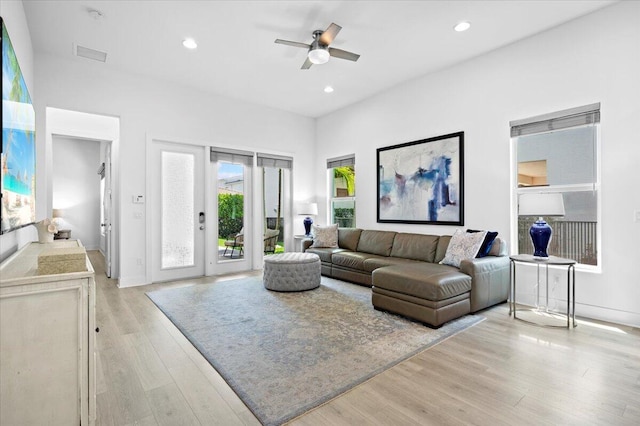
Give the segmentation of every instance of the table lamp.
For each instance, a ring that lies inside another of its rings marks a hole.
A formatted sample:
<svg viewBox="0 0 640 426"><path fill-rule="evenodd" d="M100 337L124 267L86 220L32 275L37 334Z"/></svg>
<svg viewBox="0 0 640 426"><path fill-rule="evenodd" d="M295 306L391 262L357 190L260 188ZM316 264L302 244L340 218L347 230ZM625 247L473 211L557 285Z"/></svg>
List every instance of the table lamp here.
<svg viewBox="0 0 640 426"><path fill-rule="evenodd" d="M543 216L564 216L565 212L562 194L558 193L526 193L519 196L519 216L539 216L538 220L533 223L529 231L534 248L534 258L544 260L548 258L547 247L552 235L552 228L544 221Z"/></svg>
<svg viewBox="0 0 640 426"><path fill-rule="evenodd" d="M311 225L313 224L313 220L310 216L318 214L318 208L317 203L301 203L298 208L298 215L306 215L305 219L303 220L303 224L305 228L305 237L311 237Z"/></svg>

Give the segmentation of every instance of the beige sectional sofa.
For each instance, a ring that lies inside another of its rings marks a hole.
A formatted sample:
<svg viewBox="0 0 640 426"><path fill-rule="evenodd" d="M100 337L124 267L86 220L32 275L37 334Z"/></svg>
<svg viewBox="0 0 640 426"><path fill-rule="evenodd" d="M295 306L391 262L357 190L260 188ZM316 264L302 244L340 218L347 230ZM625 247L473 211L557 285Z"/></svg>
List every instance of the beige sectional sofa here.
<svg viewBox="0 0 640 426"><path fill-rule="evenodd" d="M347 228L338 228L338 248L313 248L311 240L304 241L303 249L320 257L322 274L328 276L372 287L372 302L375 308L400 314L437 327L448 321L507 300L509 291L509 259L505 242L497 237L487 257L462 260L459 268L438 263L445 257L451 236L442 236Z"/></svg>

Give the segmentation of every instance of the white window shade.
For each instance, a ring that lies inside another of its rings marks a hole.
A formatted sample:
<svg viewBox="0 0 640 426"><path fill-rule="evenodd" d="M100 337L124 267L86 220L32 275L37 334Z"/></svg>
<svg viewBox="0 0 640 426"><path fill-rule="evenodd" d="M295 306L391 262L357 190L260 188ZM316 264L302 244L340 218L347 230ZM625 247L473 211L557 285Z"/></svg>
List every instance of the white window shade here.
<svg viewBox="0 0 640 426"><path fill-rule="evenodd" d="M293 161L293 157L275 155L273 154L257 153L257 165L260 167L268 167L286 169L292 169Z"/></svg>
<svg viewBox="0 0 640 426"><path fill-rule="evenodd" d="M344 156L328 159L327 160L327 169L331 168L351 166L355 166L355 154L352 154Z"/></svg>
<svg viewBox="0 0 640 426"><path fill-rule="evenodd" d="M600 103L596 103L580 107L550 113L521 120L517 120L510 122L511 130L511 137L540 133L597 123L600 123Z"/></svg>
<svg viewBox="0 0 640 426"><path fill-rule="evenodd" d="M250 151L237 150L233 149L227 148L212 147L210 154L210 161L214 162L218 162L223 161L235 164L243 164L249 166L253 166L253 159L254 153Z"/></svg>

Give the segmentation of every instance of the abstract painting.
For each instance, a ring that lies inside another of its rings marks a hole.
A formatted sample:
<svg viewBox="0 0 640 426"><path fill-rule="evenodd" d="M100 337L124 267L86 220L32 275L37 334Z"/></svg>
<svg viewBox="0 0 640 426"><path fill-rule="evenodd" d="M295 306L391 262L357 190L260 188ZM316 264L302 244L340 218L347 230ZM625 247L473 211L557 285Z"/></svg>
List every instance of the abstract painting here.
<svg viewBox="0 0 640 426"><path fill-rule="evenodd" d="M464 225L464 217L463 202L464 198L463 159L464 131L377 149L378 184L377 189L378 202L377 221L381 223L409 223L455 225Z"/></svg>

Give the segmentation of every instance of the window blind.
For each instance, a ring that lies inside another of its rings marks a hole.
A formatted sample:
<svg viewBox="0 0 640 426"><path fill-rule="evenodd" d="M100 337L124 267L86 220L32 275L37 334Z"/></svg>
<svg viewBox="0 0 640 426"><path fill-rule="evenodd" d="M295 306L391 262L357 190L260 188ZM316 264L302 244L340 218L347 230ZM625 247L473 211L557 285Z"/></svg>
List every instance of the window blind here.
<svg viewBox="0 0 640 426"><path fill-rule="evenodd" d="M355 166L355 154L352 154L344 156L328 159L327 160L327 168L332 168L350 166Z"/></svg>
<svg viewBox="0 0 640 426"><path fill-rule="evenodd" d="M540 133L580 126L590 124L600 123L600 103L596 103L588 105L551 113L529 118L510 122L511 130L511 137Z"/></svg>
<svg viewBox="0 0 640 426"><path fill-rule="evenodd" d="M258 153L257 156L257 165L260 167L269 167L285 169L292 169L293 159L292 157L275 155L274 154Z"/></svg>
<svg viewBox="0 0 640 426"><path fill-rule="evenodd" d="M243 164L249 166L253 166L253 159L254 153L250 151L236 150L227 148L211 147L210 156L210 161L214 162L223 161L232 163L237 164Z"/></svg>

